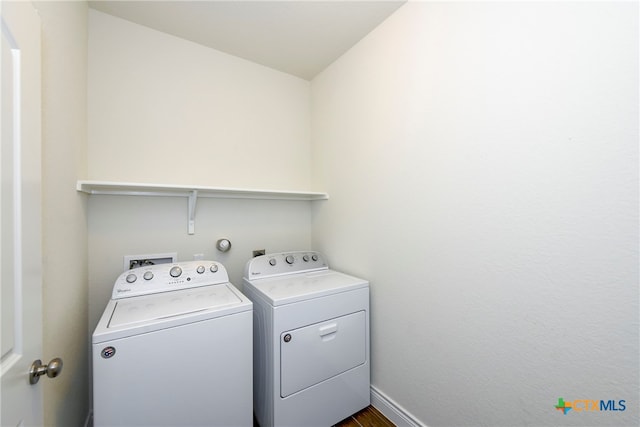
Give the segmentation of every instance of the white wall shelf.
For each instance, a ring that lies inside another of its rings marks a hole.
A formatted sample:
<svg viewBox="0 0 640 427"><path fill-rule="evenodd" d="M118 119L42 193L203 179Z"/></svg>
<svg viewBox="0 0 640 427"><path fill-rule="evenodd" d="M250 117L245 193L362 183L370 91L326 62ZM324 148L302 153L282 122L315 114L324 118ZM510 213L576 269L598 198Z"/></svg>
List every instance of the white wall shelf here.
<svg viewBox="0 0 640 427"><path fill-rule="evenodd" d="M216 187L177 185L153 184L135 183L79 180L77 184L77 190L91 195L112 195L184 197L188 198L188 234L194 234L195 224L195 214L197 199L202 197L211 198L270 200L308 201L325 200L329 198L328 194L319 192L252 189Z"/></svg>

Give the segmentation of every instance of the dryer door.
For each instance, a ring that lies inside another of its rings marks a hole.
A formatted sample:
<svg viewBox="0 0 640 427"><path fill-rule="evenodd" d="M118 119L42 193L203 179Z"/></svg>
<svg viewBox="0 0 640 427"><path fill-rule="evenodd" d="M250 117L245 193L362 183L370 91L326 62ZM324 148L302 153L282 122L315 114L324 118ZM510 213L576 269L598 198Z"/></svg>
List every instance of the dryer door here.
<svg viewBox="0 0 640 427"><path fill-rule="evenodd" d="M280 393L283 398L366 363L366 311L360 311L351 314L321 322L308 326L284 332L280 335L281 357L281 388Z"/></svg>

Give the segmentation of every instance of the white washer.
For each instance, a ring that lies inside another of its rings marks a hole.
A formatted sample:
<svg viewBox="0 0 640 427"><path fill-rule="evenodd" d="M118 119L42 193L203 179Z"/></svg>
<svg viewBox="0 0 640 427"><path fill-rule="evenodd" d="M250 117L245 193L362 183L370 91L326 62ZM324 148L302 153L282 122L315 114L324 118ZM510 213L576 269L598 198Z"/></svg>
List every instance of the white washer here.
<svg viewBox="0 0 640 427"><path fill-rule="evenodd" d="M225 267L214 261L195 261L144 267L125 272L116 280L112 296L92 336L94 426L251 426L253 422L252 406L252 303L230 283Z"/></svg>
<svg viewBox="0 0 640 427"><path fill-rule="evenodd" d="M289 252L264 255L251 259L245 267L243 292L254 302L254 412L261 427L279 427L330 426L368 406L370 401L369 283L365 280L330 270L322 255L316 252Z"/></svg>

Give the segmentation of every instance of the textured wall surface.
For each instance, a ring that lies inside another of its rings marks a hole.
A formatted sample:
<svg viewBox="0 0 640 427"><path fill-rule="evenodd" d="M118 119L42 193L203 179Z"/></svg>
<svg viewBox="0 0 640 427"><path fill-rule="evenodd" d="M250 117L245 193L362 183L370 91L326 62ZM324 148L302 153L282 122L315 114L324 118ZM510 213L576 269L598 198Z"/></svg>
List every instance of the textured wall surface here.
<svg viewBox="0 0 640 427"><path fill-rule="evenodd" d="M35 3L42 21L42 130L43 276L43 361L48 361L55 357L62 357L65 369L55 380L41 381L44 392L44 425L61 426L80 426L84 424L90 405L88 382L88 330L87 323L88 301L87 272L87 198L75 190L76 180L86 177L87 97L87 7L86 2L61 2L39 1Z"/></svg>
<svg viewBox="0 0 640 427"><path fill-rule="evenodd" d="M310 184L309 82L211 49L91 9L89 13L88 162L89 178L96 180L278 189L307 190Z"/></svg>
<svg viewBox="0 0 640 427"><path fill-rule="evenodd" d="M484 2L462 3L409 2L312 82L312 130L313 186L331 194L329 203L312 206L313 247L329 254L334 267L370 279L372 307L372 383L427 426L638 425L638 4L629 2L565 3ZM566 416L554 408L559 399L626 400L626 411L571 411Z"/></svg>

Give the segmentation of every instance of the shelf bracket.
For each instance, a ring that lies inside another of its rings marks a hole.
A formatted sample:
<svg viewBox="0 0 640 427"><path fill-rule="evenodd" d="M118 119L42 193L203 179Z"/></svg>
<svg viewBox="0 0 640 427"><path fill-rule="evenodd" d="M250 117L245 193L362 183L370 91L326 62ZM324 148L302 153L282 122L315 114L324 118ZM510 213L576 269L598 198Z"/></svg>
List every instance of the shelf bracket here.
<svg viewBox="0 0 640 427"><path fill-rule="evenodd" d="M188 234L193 236L195 229L195 213L198 193L197 189L190 192L188 199Z"/></svg>

